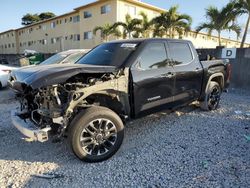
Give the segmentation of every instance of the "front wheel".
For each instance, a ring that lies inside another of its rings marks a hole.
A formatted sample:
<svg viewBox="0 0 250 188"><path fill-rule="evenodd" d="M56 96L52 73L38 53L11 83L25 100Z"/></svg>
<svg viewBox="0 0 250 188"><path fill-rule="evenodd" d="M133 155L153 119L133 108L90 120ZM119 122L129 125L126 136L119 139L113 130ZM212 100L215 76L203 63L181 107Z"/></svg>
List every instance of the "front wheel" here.
<svg viewBox="0 0 250 188"><path fill-rule="evenodd" d="M222 90L221 92L221 88L220 85L216 82L212 81L209 83L208 90L206 92L205 100L201 102L201 105L200 105L203 110L209 111L216 110L218 108L221 96Z"/></svg>
<svg viewBox="0 0 250 188"><path fill-rule="evenodd" d="M100 162L105 160L113 156L117 152L121 145L124 137L124 126L122 121L118 115L110 109L102 107L91 107L79 113L74 119L70 127L69 141L72 149L76 156L80 159L87 162Z"/></svg>

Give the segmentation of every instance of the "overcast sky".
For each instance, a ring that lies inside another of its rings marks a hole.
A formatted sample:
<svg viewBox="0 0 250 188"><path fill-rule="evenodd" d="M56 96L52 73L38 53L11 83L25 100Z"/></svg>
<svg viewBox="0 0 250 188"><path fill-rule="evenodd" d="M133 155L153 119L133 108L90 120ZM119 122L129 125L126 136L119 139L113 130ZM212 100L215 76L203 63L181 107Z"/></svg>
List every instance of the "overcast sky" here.
<svg viewBox="0 0 250 188"><path fill-rule="evenodd" d="M24 14L29 13L37 13L50 11L55 13L57 15L63 14L70 11L79 6L81 6L90 2L93 2L93 0L1 0L0 13L1 11L0 18L1 22L0 27L0 32L7 31L5 30L13 29L17 28L21 26L21 18ZM173 5L179 5L179 9L180 13L186 13L192 16L193 20L192 28L196 28L196 27L200 22L205 21L204 12L205 14L205 8L211 5L216 6L220 8L229 2L229 0L208 0L204 1L200 0L141 0L144 2L166 9ZM245 25L247 18L246 16L242 16L239 20L239 24L243 27ZM225 37L229 37L232 39L236 38L234 34L226 32L224 35ZM250 43L250 32L247 38Z"/></svg>

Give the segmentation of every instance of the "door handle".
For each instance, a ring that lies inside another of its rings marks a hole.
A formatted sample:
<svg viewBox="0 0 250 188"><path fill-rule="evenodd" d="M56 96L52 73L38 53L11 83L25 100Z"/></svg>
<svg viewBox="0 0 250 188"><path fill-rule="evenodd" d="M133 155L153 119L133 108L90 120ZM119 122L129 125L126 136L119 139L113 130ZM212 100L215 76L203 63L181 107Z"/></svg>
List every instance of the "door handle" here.
<svg viewBox="0 0 250 188"><path fill-rule="evenodd" d="M200 68L196 68L195 71L196 72L200 71L201 69Z"/></svg>

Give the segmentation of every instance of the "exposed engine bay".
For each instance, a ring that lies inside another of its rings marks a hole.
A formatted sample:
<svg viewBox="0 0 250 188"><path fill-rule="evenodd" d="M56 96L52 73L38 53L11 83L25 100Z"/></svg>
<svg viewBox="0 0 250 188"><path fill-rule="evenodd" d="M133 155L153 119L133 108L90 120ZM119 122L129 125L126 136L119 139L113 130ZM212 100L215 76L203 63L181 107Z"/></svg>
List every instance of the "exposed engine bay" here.
<svg viewBox="0 0 250 188"><path fill-rule="evenodd" d="M12 84L12 88L16 91L16 96L20 103L20 108L17 115L24 120L29 120L39 129L48 129L55 137L53 138L60 138L65 135L67 128L74 117L79 111L89 107L97 105L100 106L106 106L118 113L121 117L125 117L130 113L128 94L128 70L126 69L116 73L88 74L78 74L70 78L65 83L56 84L33 89L28 85L21 83L22 93L20 90L20 83L18 89ZM11 81L14 83L14 80Z"/></svg>

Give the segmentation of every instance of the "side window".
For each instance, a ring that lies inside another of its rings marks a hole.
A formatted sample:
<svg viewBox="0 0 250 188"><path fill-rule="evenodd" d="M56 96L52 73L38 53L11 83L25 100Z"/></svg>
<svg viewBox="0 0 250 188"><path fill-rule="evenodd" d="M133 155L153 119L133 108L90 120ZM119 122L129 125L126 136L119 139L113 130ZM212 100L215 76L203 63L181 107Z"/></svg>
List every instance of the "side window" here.
<svg viewBox="0 0 250 188"><path fill-rule="evenodd" d="M189 45L187 43L177 42L169 42L169 51L172 61L173 64L175 65L186 64L192 61L193 60L193 56Z"/></svg>
<svg viewBox="0 0 250 188"><path fill-rule="evenodd" d="M137 60L137 67L143 69L152 69L163 68L167 66L168 64L166 50L164 43L152 43L147 45L139 56Z"/></svg>

